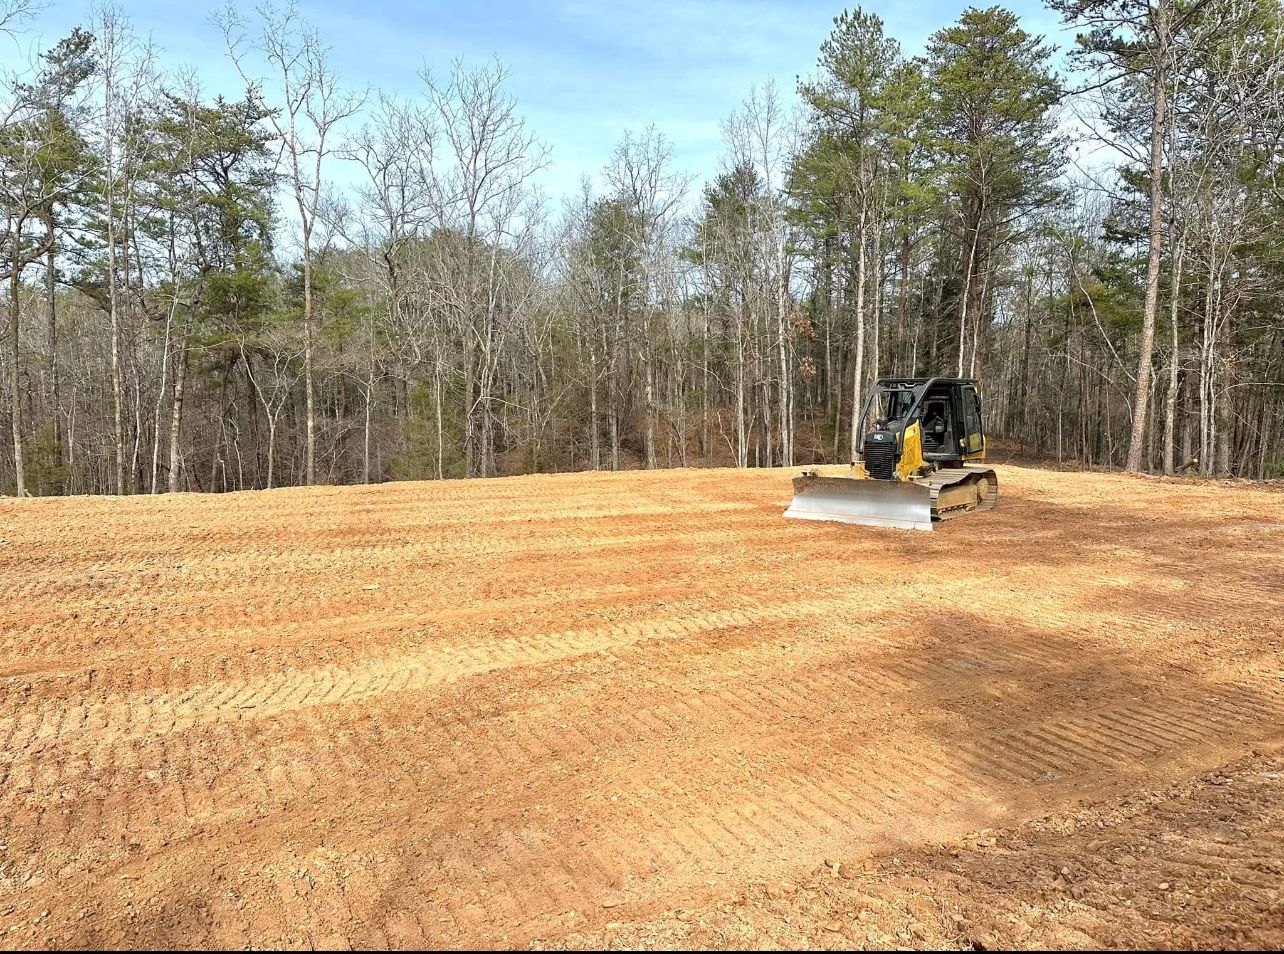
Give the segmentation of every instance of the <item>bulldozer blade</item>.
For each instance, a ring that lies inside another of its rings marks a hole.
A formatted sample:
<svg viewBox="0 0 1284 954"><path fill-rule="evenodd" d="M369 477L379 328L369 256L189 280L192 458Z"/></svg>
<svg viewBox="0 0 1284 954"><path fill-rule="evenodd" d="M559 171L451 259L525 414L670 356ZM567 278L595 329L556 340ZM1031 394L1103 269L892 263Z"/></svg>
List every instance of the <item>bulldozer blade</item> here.
<svg viewBox="0 0 1284 954"><path fill-rule="evenodd" d="M783 515L790 518L842 522L852 524L932 531L932 496L930 488L913 482L805 475L794 479L794 499Z"/></svg>

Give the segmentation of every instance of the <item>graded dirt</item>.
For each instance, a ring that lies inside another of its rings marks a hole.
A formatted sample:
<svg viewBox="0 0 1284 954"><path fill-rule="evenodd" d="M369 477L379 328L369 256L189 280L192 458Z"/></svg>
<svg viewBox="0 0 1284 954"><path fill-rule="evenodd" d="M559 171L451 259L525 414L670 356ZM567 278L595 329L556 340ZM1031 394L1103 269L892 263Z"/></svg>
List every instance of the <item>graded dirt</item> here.
<svg viewBox="0 0 1284 954"><path fill-rule="evenodd" d="M1282 946L1284 935L1284 494L1277 489L1000 466L999 509L945 523L932 534L783 520L791 471L675 470L146 498L0 501L0 946L9 947L1146 946Z"/></svg>

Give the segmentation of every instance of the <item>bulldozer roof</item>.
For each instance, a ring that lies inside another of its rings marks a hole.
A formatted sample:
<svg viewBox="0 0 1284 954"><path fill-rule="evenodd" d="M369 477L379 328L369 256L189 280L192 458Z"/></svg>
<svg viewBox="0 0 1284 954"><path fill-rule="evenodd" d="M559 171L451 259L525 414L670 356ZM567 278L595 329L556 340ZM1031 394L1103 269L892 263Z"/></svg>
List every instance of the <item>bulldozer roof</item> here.
<svg viewBox="0 0 1284 954"><path fill-rule="evenodd" d="M913 389L931 384L960 385L976 385L976 380L969 378L927 377L918 377L916 378L881 378L876 381L875 387L879 388L900 389Z"/></svg>

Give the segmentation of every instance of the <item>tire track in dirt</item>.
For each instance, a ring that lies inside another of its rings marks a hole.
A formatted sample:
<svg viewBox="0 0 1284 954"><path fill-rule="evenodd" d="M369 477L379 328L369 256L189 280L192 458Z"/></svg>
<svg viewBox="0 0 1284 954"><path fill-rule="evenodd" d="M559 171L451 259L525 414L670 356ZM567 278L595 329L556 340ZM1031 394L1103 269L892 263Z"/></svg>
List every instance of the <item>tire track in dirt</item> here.
<svg viewBox="0 0 1284 954"><path fill-rule="evenodd" d="M85 704L85 719L94 718L117 739L128 740L167 731L188 730L201 723L269 718L289 709L336 703L353 704L393 691L415 691L508 668L535 665L645 642L685 638L722 629L787 620L796 623L851 607L844 600L802 600L769 606L745 602L743 607L687 616L622 623L618 625L470 643L441 643L414 653L394 655L349 667L329 667L231 683L211 682L174 700L142 694L117 696ZM42 751L58 744L61 734L57 729L66 705L57 700L49 706L25 705L22 714L0 719L0 732L9 731L8 752L39 744ZM29 732L18 735L19 718L33 726ZM287 690L303 693L297 702L285 699ZM80 731L71 738L92 741L93 734Z"/></svg>
<svg viewBox="0 0 1284 954"><path fill-rule="evenodd" d="M702 703L732 717L712 727L726 738L730 722L741 722L733 737L751 740L759 749L805 748L808 762L825 766L823 782L794 766L767 791L747 800L743 788L728 796L667 790L663 810L650 810L651 833L690 831L671 843L658 833L640 842L616 837L604 847L547 857L543 841L535 852L511 841L471 843L468 850L482 871L516 865L525 870L537 869L527 893L512 898L519 911L486 911L488 922L537 932L547 925L530 920L545 896L574 898L581 907L625 880L621 872L644 870L653 858L668 854L687 858L687 875L695 885L728 864L744 870L765 850L804 839L817 851L836 844L850 851L854 831L867 841L902 827L907 809L927 818L958 814L978 779L1010 776L1023 782L1040 779L1018 774L1042 756L1058 767L1069 748L1048 740L1063 737L1047 722L997 741L984 764L971 764L971 784L943 758L906 757L883 768L867 763L858 773L842 767L853 746L843 731L820 724L792 732L761 732L778 713L834 711L866 691L870 683L840 671L796 685L725 687L710 697L690 689L664 707L610 712L611 734L535 723L522 735L492 722L485 731L457 724L447 728L453 746L477 740L466 761L472 779L487 779L490 790L516 766L532 767L550 759L562 763L630 735L654 745L682 737L682 725ZM1075 751L1090 753L1097 768L1140 771L1163 752L1164 744L1139 752L1094 738L1071 740ZM370 777L359 756L389 749L382 740L350 737L341 751L328 753L344 766L344 778ZM1188 725L1202 726L1194 702L1182 708L1126 721L1141 726L1176 719ZM324 775L291 776L288 787L297 798L328 784ZM393 799L394 784L415 787L411 765L400 764L395 783L378 793L381 800ZM1108 706L1088 718L1119 724L1114 707ZM566 870L584 870L587 865L594 878L564 882ZM633 813L645 795L634 790L625 801ZM260 805L281 800L270 785L260 797ZM480 892L486 879L463 879L461 886ZM648 901L645 885L635 885L634 904ZM149 816L157 825L167 810L160 805ZM910 688L904 681L889 680L898 694ZM844 695L835 689L846 681L857 690ZM1280 708L1253 701L1253 711ZM460 765L451 763L450 774L465 774ZM368 800L372 792L365 789L355 801Z"/></svg>
<svg viewBox="0 0 1284 954"><path fill-rule="evenodd" d="M715 906L688 905L595 928L554 934L552 946L594 949L701 949L707 947L811 948L1036 949L1277 949L1284 940L1279 876L1284 873L1284 775L1280 756L1259 755L1235 761L1198 780L1053 817L1038 818L1020 827L983 832L944 846L899 851L894 858L865 860L842 858L841 865L816 866L798 885L758 884Z"/></svg>
<svg viewBox="0 0 1284 954"><path fill-rule="evenodd" d="M191 641L221 635L204 617L218 618L218 610L225 614L227 605L253 604L264 589L263 574L253 575L250 566L269 566L271 577L279 574L295 593L334 583L332 571L325 571L325 562L335 560L335 554L313 554L306 572L252 552L223 558L224 570L182 582L186 595L181 616L156 608L154 590L144 590L124 600L116 599L103 607L77 605L74 609L46 606L36 611L24 610L18 598L5 601L12 622L0 636L0 649L10 661L5 670L13 674L20 659L48 655L52 644L72 629L118 628L123 626L131 609L143 608L155 617L141 626L131 625L133 638L153 636L172 649ZM422 572L426 564L446 574L437 587L445 591L452 565L466 559L471 560L473 577L489 568L495 570L516 559L554 556L565 549L569 534L561 540L536 546L516 544L510 548L474 541L434 547L432 559L421 557L417 546L408 559L404 549L398 561L395 548L380 548L381 560L372 560L366 548L345 548L342 557L361 565L364 578L392 588L407 570ZM653 533L611 537L576 546L581 559L610 560L674 538L674 534ZM767 542L770 531L747 532L733 527L716 531L681 534L691 553L723 545ZM317 607L286 604L284 614L270 605L255 611L255 626L278 626L317 619ZM192 597L200 595L209 607L193 614ZM359 594L362 587L353 580L346 595L341 588L337 596ZM167 583L157 574L147 581L161 587Z"/></svg>

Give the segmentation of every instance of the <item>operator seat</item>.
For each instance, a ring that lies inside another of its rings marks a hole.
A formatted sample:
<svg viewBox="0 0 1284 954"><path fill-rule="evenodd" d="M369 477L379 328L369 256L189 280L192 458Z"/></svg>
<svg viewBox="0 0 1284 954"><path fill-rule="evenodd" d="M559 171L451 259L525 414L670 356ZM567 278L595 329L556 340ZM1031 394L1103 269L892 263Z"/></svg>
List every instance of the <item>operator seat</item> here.
<svg viewBox="0 0 1284 954"><path fill-rule="evenodd" d="M923 442L926 449L939 450L945 443L948 430L947 411L946 402L942 400L932 400L927 402L922 416L923 426Z"/></svg>

